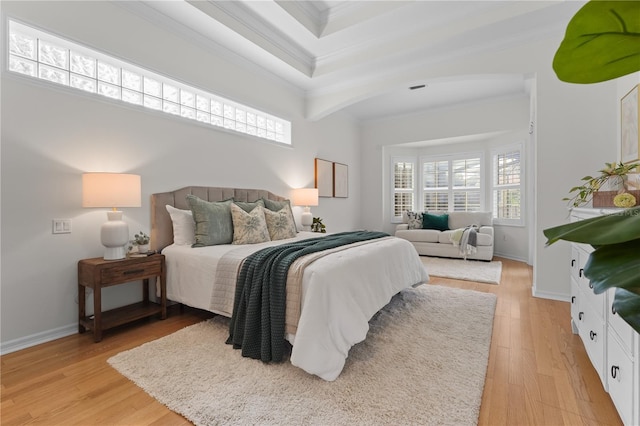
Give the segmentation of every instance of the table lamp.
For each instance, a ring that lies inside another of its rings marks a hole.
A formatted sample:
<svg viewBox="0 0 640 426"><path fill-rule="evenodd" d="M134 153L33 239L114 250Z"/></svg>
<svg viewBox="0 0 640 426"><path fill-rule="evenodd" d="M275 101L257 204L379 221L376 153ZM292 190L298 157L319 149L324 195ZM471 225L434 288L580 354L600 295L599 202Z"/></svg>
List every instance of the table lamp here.
<svg viewBox="0 0 640 426"><path fill-rule="evenodd" d="M310 206L318 206L319 197L317 188L300 188L294 190L292 196L293 205L303 206L304 208L301 218L301 223L304 231L311 231L311 226L313 222L313 217L310 210Z"/></svg>
<svg viewBox="0 0 640 426"><path fill-rule="evenodd" d="M122 220L123 212L116 209L120 207L141 207L141 180L139 175L111 173L85 173L82 177L82 187L83 195L82 206L87 208L94 207L111 207L112 211L107 212L108 221L101 226L101 242L105 247L104 260L124 259L126 256L129 239L129 229L127 223Z"/></svg>

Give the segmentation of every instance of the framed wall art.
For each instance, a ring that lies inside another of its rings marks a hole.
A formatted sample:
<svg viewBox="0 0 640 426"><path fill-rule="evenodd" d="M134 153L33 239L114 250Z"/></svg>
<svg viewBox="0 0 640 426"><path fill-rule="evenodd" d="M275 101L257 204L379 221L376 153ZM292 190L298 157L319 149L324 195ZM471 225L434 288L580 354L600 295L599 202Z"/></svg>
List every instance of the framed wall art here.
<svg viewBox="0 0 640 426"><path fill-rule="evenodd" d="M333 194L334 197L343 198L348 198L348 166L344 164L333 162L333 179L334 183Z"/></svg>
<svg viewBox="0 0 640 426"><path fill-rule="evenodd" d="M621 99L621 161L624 163L635 161L640 159L640 140L639 123L640 119L639 96L639 89L640 85L637 85Z"/></svg>
<svg viewBox="0 0 640 426"><path fill-rule="evenodd" d="M316 158L315 157L315 186L318 190L318 197L332 197L334 188L333 173L333 166L332 162Z"/></svg>

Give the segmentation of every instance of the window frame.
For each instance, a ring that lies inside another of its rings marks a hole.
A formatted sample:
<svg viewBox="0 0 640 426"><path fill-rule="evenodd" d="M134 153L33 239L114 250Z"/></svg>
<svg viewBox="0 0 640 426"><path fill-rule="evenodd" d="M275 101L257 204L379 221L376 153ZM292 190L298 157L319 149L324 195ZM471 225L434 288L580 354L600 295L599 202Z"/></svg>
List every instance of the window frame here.
<svg viewBox="0 0 640 426"><path fill-rule="evenodd" d="M480 174L479 179L480 184L479 191L479 196L480 204L477 211L485 211L486 199L486 191L485 168L486 170L484 152L480 151L471 151L453 154L439 155L423 155L419 157L419 181L417 198L421 211L425 211L425 206L424 169L425 162L448 161L448 176L447 191L448 195L447 212L454 212L455 206L454 192L473 187L454 187L453 161L462 160L479 159ZM433 189L433 192L439 191L443 193L443 189Z"/></svg>
<svg viewBox="0 0 640 426"><path fill-rule="evenodd" d="M418 165L417 158L413 156L393 156L391 158L390 171L391 169L390 178L390 197L391 203L390 210L392 221L392 223L403 223L403 215L399 216L395 215L395 196L397 192L402 193L411 193L413 197L411 211L415 211L416 205L416 192L418 189L418 182L417 169ZM413 188L404 190L396 190L395 185L395 165L398 163L409 163L413 164L413 174L412 178L413 182Z"/></svg>
<svg viewBox="0 0 640 426"><path fill-rule="evenodd" d="M496 147L491 150L491 173L490 188L492 212L494 225L526 227L526 213L525 215L526 199L525 193L526 187L526 161L524 148L524 144L522 141L513 143ZM518 150L519 155L520 177L518 184L497 184L497 156L501 154L507 154ZM517 219L501 218L497 217L498 211L496 204L497 201L496 192L502 189L519 189L520 193L520 217Z"/></svg>

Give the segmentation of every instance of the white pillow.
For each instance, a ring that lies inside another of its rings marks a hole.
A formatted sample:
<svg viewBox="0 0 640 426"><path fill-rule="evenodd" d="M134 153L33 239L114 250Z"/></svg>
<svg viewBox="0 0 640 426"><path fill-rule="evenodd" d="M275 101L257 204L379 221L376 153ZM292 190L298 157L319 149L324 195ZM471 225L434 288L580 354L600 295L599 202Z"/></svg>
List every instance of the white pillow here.
<svg viewBox="0 0 640 426"><path fill-rule="evenodd" d="M178 209L170 205L166 205L166 208L170 215L173 225L173 236L174 244L179 245L191 245L195 243L195 225L192 213L190 210L184 210Z"/></svg>

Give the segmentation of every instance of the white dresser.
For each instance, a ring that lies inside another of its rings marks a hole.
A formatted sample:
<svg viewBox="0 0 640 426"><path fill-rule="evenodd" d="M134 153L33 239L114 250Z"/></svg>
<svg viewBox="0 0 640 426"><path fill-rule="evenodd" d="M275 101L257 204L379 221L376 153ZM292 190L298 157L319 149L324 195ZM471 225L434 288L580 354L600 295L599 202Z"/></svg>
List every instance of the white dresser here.
<svg viewBox="0 0 640 426"><path fill-rule="evenodd" d="M571 243L571 320L574 334L579 334L585 346L588 355L601 380L605 390L608 391L625 425L640 425L640 335L615 313L612 307L615 289L611 289L603 294L595 295L588 280L584 275L584 268L592 248L585 244ZM576 208L571 210L571 222L616 212L616 209L596 209Z"/></svg>

